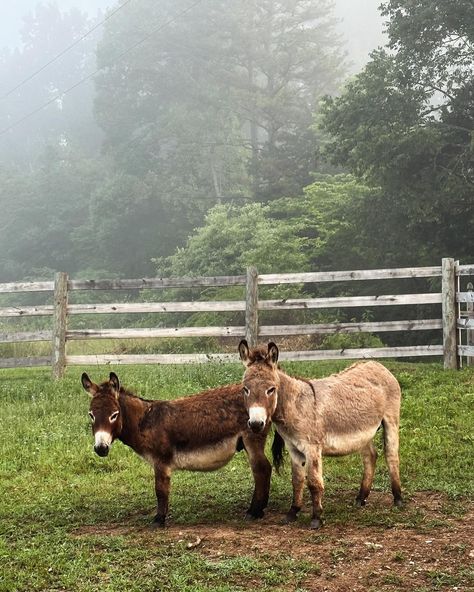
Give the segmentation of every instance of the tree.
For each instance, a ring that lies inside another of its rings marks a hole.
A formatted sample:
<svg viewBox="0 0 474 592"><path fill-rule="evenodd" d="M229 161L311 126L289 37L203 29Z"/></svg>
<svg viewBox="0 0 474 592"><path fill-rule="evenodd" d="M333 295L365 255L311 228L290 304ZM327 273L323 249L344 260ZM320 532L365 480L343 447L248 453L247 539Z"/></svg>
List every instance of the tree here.
<svg viewBox="0 0 474 592"><path fill-rule="evenodd" d="M177 249L171 257L158 259L158 274L163 275L170 273L177 276L242 274L248 266L256 265L261 273L306 271L318 269L350 269L360 266L360 261L370 257L370 249L364 252L355 242L360 223L359 216L365 215L380 192L364 186L348 175L329 176L325 174L303 190L303 195L275 200L267 204L253 203L240 207L226 204L216 206L206 215L205 223L190 236L185 246Z"/></svg>
<svg viewBox="0 0 474 592"><path fill-rule="evenodd" d="M393 0L383 5L383 13L390 19L388 24L389 46L373 53L366 68L348 84L341 97L325 99L321 120L322 128L332 136L325 153L337 164L346 166L361 179L383 189L373 212L383 212L381 235L399 239L399 253L394 256L393 262L410 264L436 261L448 254L459 257L471 255L467 239L474 220L474 203L472 199L474 184L474 167L472 145L472 134L474 127L474 78L472 68L474 57L474 15L471 1L461 1L454 4L444 0ZM370 217L365 224L374 225Z"/></svg>
<svg viewBox="0 0 474 592"><path fill-rule="evenodd" d="M336 21L333 17L331 3L325 0L243 0L236 4L235 13L223 13L228 18L221 27L227 34L227 59L222 63L218 75L231 90L231 99L251 150L250 171L253 196L258 199L274 199L281 196L298 194L311 180L311 174L315 167L315 136L311 126L313 114L321 97L326 93L336 91L345 67L341 40L335 33Z"/></svg>
<svg viewBox="0 0 474 592"><path fill-rule="evenodd" d="M230 205L217 205L207 214L204 225L191 236L184 248L178 248L172 257L157 260L159 274L168 273L179 276L200 275L238 275L244 273L248 266L257 265L260 272L300 270L306 268L306 258L302 248L304 239L296 237L289 226L282 221L276 221L270 217L270 206L255 203L240 207Z"/></svg>
<svg viewBox="0 0 474 592"><path fill-rule="evenodd" d="M305 189L303 195L275 200L267 204L253 203L241 208L228 205L216 205L206 217L205 223L189 239L185 247L177 249L171 257L156 259L158 275L242 275L248 266L255 265L260 273L297 272L331 269L356 269L370 252L370 245L362 249L357 242L359 212L368 210L378 191L365 187L349 176L340 175L334 177L327 175L320 178ZM338 320L349 320L346 313L337 310L314 311L292 311L283 314L262 313L269 324L286 322L293 323L328 322ZM260 286L259 293L262 298L291 298L308 296L313 288L309 285L291 286ZM217 299L225 297L236 300L242 298L242 289L232 287L215 289ZM193 317L195 324L222 321L222 316L200 314ZM329 283L328 287L317 285L317 293L332 295L340 288ZM367 342L352 339L353 346ZM179 292L174 294L174 298L182 297ZM206 297L211 293L207 288ZM229 319L235 320L234 314Z"/></svg>
<svg viewBox="0 0 474 592"><path fill-rule="evenodd" d="M97 33L90 35L50 66L46 68L16 90L9 92L42 67L87 31L92 25L86 14L77 9L62 12L54 2L39 5L24 20L21 49L12 51L5 48L0 55L0 93L3 97L0 118L0 128L5 129L11 124L47 102L95 69L95 48L97 41ZM72 92L53 102L23 123L17 126L0 138L0 159L4 164L19 165L31 169L35 167L37 159L46 146L66 145L84 154L98 151L101 137L100 131L93 118L93 83L83 84Z"/></svg>
<svg viewBox="0 0 474 592"><path fill-rule="evenodd" d="M183 14L184 1L155 2L147 0L138 9L131 6L109 24L99 51L99 65L105 69L97 84L98 95L96 105L98 119L105 132L107 148L130 173L143 174L150 170L160 175L165 192L174 192L183 210L190 198L200 203L199 197L211 195L216 203L230 197L246 195L265 199L296 193L309 182L314 163L314 135L311 129L312 113L319 97L335 89L343 68L343 59L328 0L239 0L230 4L221 0ZM153 23L170 23L155 34L147 36ZM133 42L140 43L137 48L115 61Z"/></svg>
<svg viewBox="0 0 474 592"><path fill-rule="evenodd" d="M2 214L0 225L0 281L16 281L25 277L51 277L51 272L60 270L72 273L86 266L91 243L98 240L92 235L89 223L89 207L90 195L103 175L97 161L80 159L65 146L56 149L50 148L43 156L39 167L26 176L20 167L0 167L0 207Z"/></svg>

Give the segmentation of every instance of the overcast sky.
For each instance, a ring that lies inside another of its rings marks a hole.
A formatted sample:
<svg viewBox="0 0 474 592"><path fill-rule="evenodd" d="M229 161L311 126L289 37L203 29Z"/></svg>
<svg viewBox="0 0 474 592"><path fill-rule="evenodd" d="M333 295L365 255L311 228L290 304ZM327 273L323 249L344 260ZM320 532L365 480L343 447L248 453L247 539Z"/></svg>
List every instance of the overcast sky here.
<svg viewBox="0 0 474 592"><path fill-rule="evenodd" d="M335 11L337 16L342 19L341 30L347 40L347 48L355 71L359 69L367 60L368 53L377 46L383 44L382 21L377 8L382 0L335 0ZM8 46L13 47L20 44L20 36L19 32L22 26L22 17L34 8L41 0L0 0L0 47ZM56 0L58 5L64 10L73 7L78 7L92 15L111 6L117 6L120 0ZM46 3L51 0L42 0Z"/></svg>

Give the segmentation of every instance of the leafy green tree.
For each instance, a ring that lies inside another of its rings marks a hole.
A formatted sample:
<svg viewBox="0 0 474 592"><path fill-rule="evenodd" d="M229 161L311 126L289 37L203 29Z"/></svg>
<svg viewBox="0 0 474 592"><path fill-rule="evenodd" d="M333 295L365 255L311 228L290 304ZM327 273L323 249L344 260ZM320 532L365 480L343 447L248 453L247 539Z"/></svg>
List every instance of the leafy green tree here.
<svg viewBox="0 0 474 592"><path fill-rule="evenodd" d="M380 189L366 187L349 175L321 175L298 196L278 199L267 204L253 203L240 207L229 204L215 206L207 215L203 226L195 230L184 247L180 248L170 257L156 259L159 275L171 274L176 276L199 275L219 275L242 274L249 265L256 265L261 273L363 268L376 258L376 253L380 252L380 235L376 232L361 237L360 233L364 220L372 211L374 204L380 196Z"/></svg>
<svg viewBox="0 0 474 592"><path fill-rule="evenodd" d="M383 5L383 12L388 18L389 47L375 52L365 69L349 83L339 97L326 99L321 119L322 127L332 136L326 147L326 153L335 164L346 166L363 181L383 189L374 200L362 232L367 236L371 230L381 238L380 246L399 244L396 251L381 249L386 263L407 264L433 263L443 256L470 257L471 251L467 238L474 221L474 202L472 198L474 187L472 137L474 126L474 79L472 67L474 60L474 14L471 1L450 2L443 0L393 0Z"/></svg>
<svg viewBox="0 0 474 592"><path fill-rule="evenodd" d="M345 175L333 176L322 176L304 190L304 195L276 200L267 204L253 203L241 208L229 205L215 206L206 217L205 224L190 237L185 247L178 249L172 257L156 259L158 274L182 276L199 275L242 275L248 266L255 265L260 273L309 271L329 269L350 269L363 267L360 263L371 256L371 243L363 248L358 245L359 212L369 210L372 201L379 191L363 186L352 177ZM349 320L345 312L333 310L320 311L292 311L278 314L262 313L269 324L273 321L293 323L326 322L337 320ZM260 287L260 295L266 298L289 298L302 297L311 293L312 286L294 286ZM318 295L334 295L340 287L318 285ZM225 290L225 296L233 299L242 299L242 292L232 288ZM203 315L196 315L195 323L203 324ZM206 315L205 322L214 322L212 315ZM223 293L221 288L217 298L222 299ZM366 343L352 340L351 343Z"/></svg>
<svg viewBox="0 0 474 592"><path fill-rule="evenodd" d="M238 275L243 274L248 266L257 265L260 272L290 271L305 269L307 262L303 247L304 237L295 237L290 226L282 221L278 222L270 218L270 207L255 203L240 207L229 205L217 205L206 216L205 223L187 242L186 247L177 249L174 255L165 260L161 259L156 260L159 273L171 273L178 276L201 275Z"/></svg>

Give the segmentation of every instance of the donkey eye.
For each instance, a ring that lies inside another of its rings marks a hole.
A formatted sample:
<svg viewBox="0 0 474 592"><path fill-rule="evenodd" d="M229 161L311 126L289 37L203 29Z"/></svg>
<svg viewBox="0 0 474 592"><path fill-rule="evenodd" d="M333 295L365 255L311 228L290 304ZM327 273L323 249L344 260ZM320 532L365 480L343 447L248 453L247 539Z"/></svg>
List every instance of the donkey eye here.
<svg viewBox="0 0 474 592"><path fill-rule="evenodd" d="M276 392L276 387L270 387L266 392L267 396L271 396L272 395Z"/></svg>
<svg viewBox="0 0 474 592"><path fill-rule="evenodd" d="M117 411L113 413L112 414L109 419L111 421L109 422L114 422L117 418L119 414L119 411Z"/></svg>
<svg viewBox="0 0 474 592"><path fill-rule="evenodd" d="M94 414L90 411L89 410L88 414L90 418L92 421L93 423L95 420Z"/></svg>
<svg viewBox="0 0 474 592"><path fill-rule="evenodd" d="M243 390L244 394L247 396L249 396L250 392L250 390L245 386L244 385Z"/></svg>

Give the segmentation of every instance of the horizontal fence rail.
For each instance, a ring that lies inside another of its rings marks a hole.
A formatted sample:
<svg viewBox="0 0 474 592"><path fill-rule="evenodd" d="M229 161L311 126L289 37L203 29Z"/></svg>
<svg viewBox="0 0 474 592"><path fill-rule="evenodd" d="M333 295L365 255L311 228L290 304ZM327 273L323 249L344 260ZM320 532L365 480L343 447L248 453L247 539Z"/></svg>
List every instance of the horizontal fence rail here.
<svg viewBox="0 0 474 592"><path fill-rule="evenodd" d="M35 292L54 291L54 281L45 281L43 282L28 282L6 283L0 284L0 293L12 293L31 292Z"/></svg>
<svg viewBox="0 0 474 592"><path fill-rule="evenodd" d="M427 319L422 320L348 323L308 324L302 325L282 325L260 326L257 333L261 337L274 336L330 334L343 333L370 333L400 331L427 330L434 330L443 328L441 319ZM66 335L67 341L73 341L95 339L135 339L181 337L245 337L245 326L234 326L216 327L207 327L153 328L111 329L95 329L67 330ZM53 331L38 331L36 332L0 333L0 343L51 341ZM474 320L461 319L458 323L458 328L474 328Z"/></svg>
<svg viewBox="0 0 474 592"><path fill-rule="evenodd" d="M441 266L433 267L406 268L390 269L361 270L351 271L319 272L308 272L284 274L260 274L258 281L259 285L306 283L335 282L343 281L366 280L393 279L434 277L441 276Z"/></svg>
<svg viewBox="0 0 474 592"><path fill-rule="evenodd" d="M0 310L0 318L51 317L53 325L51 330L0 332L0 343L52 342L52 356L0 358L0 368L52 365L55 378L62 376L66 365L110 364L160 364L222 362L237 361L236 353L131 354L67 355L67 342L86 340L114 340L162 338L246 338L253 347L259 338L368 333L387 333L401 331L443 331L439 344L386 347L323 349L308 351L281 351L281 360L298 360L396 358L426 356L443 356L446 368L457 368L462 356L474 361L474 294L471 283L462 292L459 279L474 275L474 265L460 265L452 259L443 259L441 266L386 269L276 274L259 274L255 268L249 268L246 275L202 277L75 280L62 273L56 274L55 281L0 283L0 295L40 292L51 292L54 304L24 305L11 305L12 296ZM440 278L441 292L302 298L260 299L258 293L259 286L298 285L341 282L411 279L416 278ZM441 305L439 318L405 320L292 324L260 324L259 313L286 311L286 317L293 311L383 307L408 305ZM66 320L71 316L142 314L164 315L170 313L245 313L245 325L114 328L90 328L70 329ZM73 292L162 290L167 289L185 289L242 286L246 300L224 300L152 301L152 291L144 302L70 303L68 294Z"/></svg>
<svg viewBox="0 0 474 592"><path fill-rule="evenodd" d="M100 290L107 291L116 290L177 288L214 287L219 287L240 285L244 286L246 283L246 276L216 276L212 277L174 278L153 278L131 279L103 280L68 280L68 290Z"/></svg>
<svg viewBox="0 0 474 592"><path fill-rule="evenodd" d="M52 331L48 330L43 331L32 331L13 333L0 333L0 343L32 342L49 341L52 339Z"/></svg>
<svg viewBox="0 0 474 592"><path fill-rule="evenodd" d="M368 359L425 356L438 356L443 354L443 347L439 345L429 345L427 346L417 346L377 348L360 348L337 350L325 350L281 352L278 358L283 361L312 361L334 359ZM236 362L240 360L237 354L152 354L134 355L128 354L116 355L98 354L100 355L67 356L68 365L109 364L168 364L191 363L222 362Z"/></svg>

